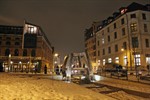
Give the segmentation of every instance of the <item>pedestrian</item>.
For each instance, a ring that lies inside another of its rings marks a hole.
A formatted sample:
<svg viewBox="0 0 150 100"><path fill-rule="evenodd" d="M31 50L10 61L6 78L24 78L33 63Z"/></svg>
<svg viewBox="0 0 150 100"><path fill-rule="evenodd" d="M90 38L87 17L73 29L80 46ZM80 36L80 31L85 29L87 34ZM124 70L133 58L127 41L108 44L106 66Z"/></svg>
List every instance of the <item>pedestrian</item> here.
<svg viewBox="0 0 150 100"><path fill-rule="evenodd" d="M59 75L59 68L60 67L56 66L56 75Z"/></svg>
<svg viewBox="0 0 150 100"><path fill-rule="evenodd" d="M45 64L44 70L44 74L47 74L47 66Z"/></svg>
<svg viewBox="0 0 150 100"><path fill-rule="evenodd" d="M66 72L65 68L61 70L63 71L62 72L63 80L66 80Z"/></svg>

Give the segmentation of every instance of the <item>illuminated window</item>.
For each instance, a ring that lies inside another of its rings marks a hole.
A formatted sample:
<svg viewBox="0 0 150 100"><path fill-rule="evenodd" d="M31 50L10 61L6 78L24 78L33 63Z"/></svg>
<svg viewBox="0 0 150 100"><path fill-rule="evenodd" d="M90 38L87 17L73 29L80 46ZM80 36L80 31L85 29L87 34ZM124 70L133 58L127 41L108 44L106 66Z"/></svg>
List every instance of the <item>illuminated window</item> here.
<svg viewBox="0 0 150 100"><path fill-rule="evenodd" d="M115 63L119 63L119 57L116 57L115 59Z"/></svg>
<svg viewBox="0 0 150 100"><path fill-rule="evenodd" d="M104 44L104 38L102 38L102 44Z"/></svg>
<svg viewBox="0 0 150 100"><path fill-rule="evenodd" d="M108 58L108 63L112 63L112 58Z"/></svg>
<svg viewBox="0 0 150 100"><path fill-rule="evenodd" d="M149 64L150 64L150 57L146 57L146 63Z"/></svg>
<svg viewBox="0 0 150 100"><path fill-rule="evenodd" d="M135 65L141 65L141 63L140 54L136 54L135 56L134 54L134 61Z"/></svg>
<svg viewBox="0 0 150 100"><path fill-rule="evenodd" d="M136 23L132 23L130 26L131 30L131 32L136 32L137 30L137 24Z"/></svg>
<svg viewBox="0 0 150 100"><path fill-rule="evenodd" d="M100 65L100 60L98 60L98 65Z"/></svg>
<svg viewBox="0 0 150 100"><path fill-rule="evenodd" d="M104 66L106 62L104 58L103 60L103 64Z"/></svg>
<svg viewBox="0 0 150 100"><path fill-rule="evenodd" d="M121 14L123 14L128 10L126 9L122 9L121 12Z"/></svg>
<svg viewBox="0 0 150 100"><path fill-rule="evenodd" d="M124 56L124 64L126 67L127 63L127 56Z"/></svg>

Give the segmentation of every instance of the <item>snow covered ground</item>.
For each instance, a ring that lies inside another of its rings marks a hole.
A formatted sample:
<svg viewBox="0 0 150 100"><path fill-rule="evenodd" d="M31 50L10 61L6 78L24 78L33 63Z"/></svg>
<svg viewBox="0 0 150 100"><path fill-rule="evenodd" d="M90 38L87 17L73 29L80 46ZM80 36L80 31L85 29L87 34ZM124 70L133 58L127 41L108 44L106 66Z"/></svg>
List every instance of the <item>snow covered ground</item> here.
<svg viewBox="0 0 150 100"><path fill-rule="evenodd" d="M4 73L0 73L0 100L113 100L113 98L107 96L93 91L80 86L73 83L67 83L63 81L52 80L47 77L49 76L39 77L39 75L27 74L21 75L23 74L16 74Z"/></svg>
<svg viewBox="0 0 150 100"><path fill-rule="evenodd" d="M137 82L130 81L117 79L111 78L102 77L101 79L103 80L100 81L95 83L98 83L102 85L104 85L104 87L94 88L92 88L90 89L99 93L101 93L105 92L107 96L113 97L114 98L118 100L150 100L150 85ZM112 92L114 90L112 90L106 86L110 86L123 89L130 90L135 92L139 92L139 94L142 93L148 94L146 98L131 94L124 92L126 91L121 90ZM85 85L82 86L86 87L93 87L96 85L94 84L89 84ZM131 78L130 76L130 80L132 80Z"/></svg>

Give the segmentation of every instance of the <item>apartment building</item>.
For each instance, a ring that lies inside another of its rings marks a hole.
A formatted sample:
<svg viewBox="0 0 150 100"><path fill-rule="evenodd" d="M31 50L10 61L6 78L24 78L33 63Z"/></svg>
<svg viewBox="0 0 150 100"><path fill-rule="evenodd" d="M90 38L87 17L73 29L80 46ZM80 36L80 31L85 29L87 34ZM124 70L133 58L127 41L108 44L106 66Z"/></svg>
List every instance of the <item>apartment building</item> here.
<svg viewBox="0 0 150 100"><path fill-rule="evenodd" d="M149 64L150 64L150 4L144 5L143 5L133 2L133 3L126 7L121 7L118 12L114 12L113 15L102 21L96 29L97 29L96 33L96 66L97 68L102 67L107 63L116 63L121 64L121 65L126 67L131 70L136 68L136 66L140 66L145 67Z"/></svg>
<svg viewBox="0 0 150 100"><path fill-rule="evenodd" d="M36 70L38 71L36 72L43 72L45 66L49 69L51 69L53 66L53 48L50 43L45 34L41 28L41 27L36 25L25 22L24 25L25 26L14 26L4 25L0 25L0 63L3 68L3 71L8 72L32 72Z"/></svg>

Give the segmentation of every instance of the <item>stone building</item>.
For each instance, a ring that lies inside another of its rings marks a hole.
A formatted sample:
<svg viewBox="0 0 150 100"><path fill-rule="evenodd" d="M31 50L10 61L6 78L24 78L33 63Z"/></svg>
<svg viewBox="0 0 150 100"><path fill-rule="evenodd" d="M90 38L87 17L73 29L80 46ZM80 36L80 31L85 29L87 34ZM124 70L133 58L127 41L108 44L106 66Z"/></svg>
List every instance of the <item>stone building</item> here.
<svg viewBox="0 0 150 100"><path fill-rule="evenodd" d="M26 22L25 21L24 26L16 26L0 25L0 62L3 67L3 70L6 72L31 72L35 71L39 72L43 72L45 65L48 69L52 69L53 65L53 48L50 43L40 26L34 25Z"/></svg>

